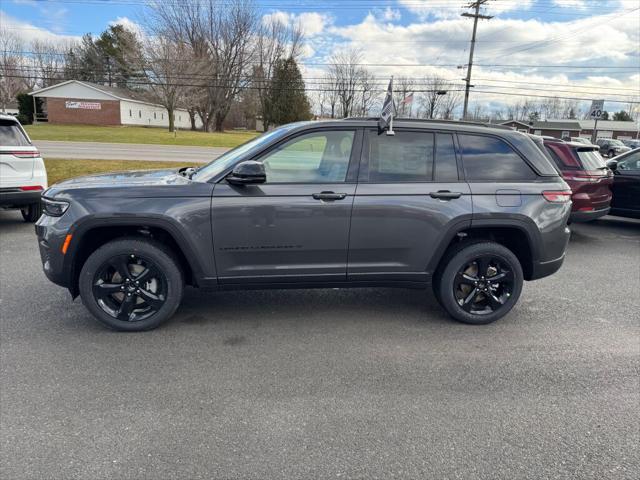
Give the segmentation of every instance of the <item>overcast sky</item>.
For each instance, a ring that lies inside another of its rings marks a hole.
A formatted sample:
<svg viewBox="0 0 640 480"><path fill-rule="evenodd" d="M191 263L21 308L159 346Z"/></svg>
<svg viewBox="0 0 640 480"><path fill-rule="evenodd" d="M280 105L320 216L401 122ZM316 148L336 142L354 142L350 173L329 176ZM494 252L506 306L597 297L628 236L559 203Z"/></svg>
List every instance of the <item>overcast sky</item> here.
<svg viewBox="0 0 640 480"><path fill-rule="evenodd" d="M625 102L640 98L640 0L490 0L482 13L495 16L479 23L473 76L475 89L472 100L490 105L517 100L527 95L553 95L570 97L615 99ZM473 20L459 16L468 2L457 0L257 0L257 4L263 16L271 16L285 22L298 21L302 23L306 36L305 56L302 60L304 74L310 84L323 73L327 59L337 49L353 46L362 49L363 61L383 85L390 74L422 78L426 75L437 73L461 85L465 72L455 67L467 62ZM115 21L135 27L145 22L144 0L0 0L0 23L28 41L37 37L61 38L79 36L85 33L98 34ZM609 102L604 107L610 111L628 108L626 104ZM500 96L487 92L502 91Z"/></svg>

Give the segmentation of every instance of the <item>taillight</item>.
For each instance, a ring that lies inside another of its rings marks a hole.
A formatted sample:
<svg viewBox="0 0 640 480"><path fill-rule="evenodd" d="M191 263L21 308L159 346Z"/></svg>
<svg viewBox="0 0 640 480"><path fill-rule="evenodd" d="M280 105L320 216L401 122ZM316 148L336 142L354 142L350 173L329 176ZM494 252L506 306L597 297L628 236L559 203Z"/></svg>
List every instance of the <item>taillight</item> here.
<svg viewBox="0 0 640 480"><path fill-rule="evenodd" d="M27 151L16 150L12 151L8 151L0 152L1 153L5 154L12 155L19 158L36 158L40 157L40 153L39 151L35 151L29 150Z"/></svg>
<svg viewBox="0 0 640 480"><path fill-rule="evenodd" d="M571 190L565 190L561 191L543 191L542 194L547 201L554 203L567 203L571 201L571 197L572 193Z"/></svg>
<svg viewBox="0 0 640 480"><path fill-rule="evenodd" d="M39 185L33 185L31 186L23 186L19 187L20 190L25 191L39 191L43 190L43 187Z"/></svg>
<svg viewBox="0 0 640 480"><path fill-rule="evenodd" d="M574 176L566 176L565 179L580 182L585 182L596 183L600 181L602 177L588 176L572 175Z"/></svg>

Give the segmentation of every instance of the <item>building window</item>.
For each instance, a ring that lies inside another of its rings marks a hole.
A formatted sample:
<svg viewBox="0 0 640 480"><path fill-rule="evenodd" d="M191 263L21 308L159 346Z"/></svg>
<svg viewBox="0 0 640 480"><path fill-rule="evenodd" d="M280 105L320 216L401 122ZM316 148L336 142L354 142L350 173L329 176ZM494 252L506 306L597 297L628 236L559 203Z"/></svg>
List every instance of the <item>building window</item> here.
<svg viewBox="0 0 640 480"><path fill-rule="evenodd" d="M142 116L142 114L140 113L142 113L140 109L139 111L139 118L143 117Z"/></svg>
<svg viewBox="0 0 640 480"><path fill-rule="evenodd" d="M161 116L162 120L164 120L164 113L162 113Z"/></svg>
<svg viewBox="0 0 640 480"><path fill-rule="evenodd" d="M129 116L132 117L132 111L133 110L129 109Z"/></svg>
<svg viewBox="0 0 640 480"><path fill-rule="evenodd" d="M181 115L178 117L179 121L181 121Z"/></svg>
<svg viewBox="0 0 640 480"><path fill-rule="evenodd" d="M156 112L154 112L154 121L156 118Z"/></svg>

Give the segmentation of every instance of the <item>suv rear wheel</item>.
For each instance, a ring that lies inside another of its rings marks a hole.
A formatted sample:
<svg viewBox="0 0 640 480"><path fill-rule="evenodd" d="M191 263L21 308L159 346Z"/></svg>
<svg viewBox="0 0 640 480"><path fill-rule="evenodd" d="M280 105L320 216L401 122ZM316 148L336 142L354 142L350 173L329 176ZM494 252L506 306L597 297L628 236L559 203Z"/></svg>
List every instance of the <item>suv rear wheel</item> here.
<svg viewBox="0 0 640 480"><path fill-rule="evenodd" d="M124 331L140 331L154 329L172 316L181 302L183 290L183 275L171 252L161 244L149 239L126 238L112 241L99 248L89 256L80 273L79 284L80 295L85 306L100 322L113 329Z"/></svg>
<svg viewBox="0 0 640 480"><path fill-rule="evenodd" d="M436 281L436 296L445 310L456 320L471 324L488 324L506 315L516 303L522 290L523 280L522 268L516 256L504 246L493 242L481 242L469 244L461 244L451 252L440 276Z"/></svg>
<svg viewBox="0 0 640 480"><path fill-rule="evenodd" d="M42 214L42 206L40 202L31 204L21 209L21 211L24 221L31 223L36 222Z"/></svg>

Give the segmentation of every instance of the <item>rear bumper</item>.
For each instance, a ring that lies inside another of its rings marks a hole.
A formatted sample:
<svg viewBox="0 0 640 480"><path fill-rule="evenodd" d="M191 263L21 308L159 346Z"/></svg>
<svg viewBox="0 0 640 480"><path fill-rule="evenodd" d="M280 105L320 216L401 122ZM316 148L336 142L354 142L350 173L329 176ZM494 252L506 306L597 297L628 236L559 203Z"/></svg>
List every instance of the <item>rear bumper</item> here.
<svg viewBox="0 0 640 480"><path fill-rule="evenodd" d="M562 253L559 257L548 260L537 260L533 262L531 276L526 280L535 280L546 277L555 273L560 269L565 259L566 251L570 238L571 232L568 226L564 226L561 232L557 232L557 244L563 248L555 254Z"/></svg>
<svg viewBox="0 0 640 480"><path fill-rule="evenodd" d="M608 214L610 210L610 206L602 209L597 210L583 211L572 211L570 215L569 221L578 223L579 222L586 222L594 220Z"/></svg>
<svg viewBox="0 0 640 480"><path fill-rule="evenodd" d="M11 189L8 191L4 191L0 190L0 207L21 207L40 202L40 199L42 191L18 191Z"/></svg>
<svg viewBox="0 0 640 480"><path fill-rule="evenodd" d="M553 274L558 271L561 267L563 263L565 258L565 253L560 258L549 261L543 262L535 262L533 268L533 272L530 280L535 280L546 277Z"/></svg>

